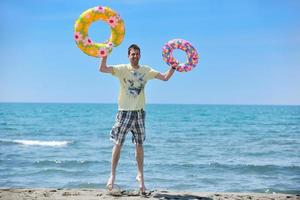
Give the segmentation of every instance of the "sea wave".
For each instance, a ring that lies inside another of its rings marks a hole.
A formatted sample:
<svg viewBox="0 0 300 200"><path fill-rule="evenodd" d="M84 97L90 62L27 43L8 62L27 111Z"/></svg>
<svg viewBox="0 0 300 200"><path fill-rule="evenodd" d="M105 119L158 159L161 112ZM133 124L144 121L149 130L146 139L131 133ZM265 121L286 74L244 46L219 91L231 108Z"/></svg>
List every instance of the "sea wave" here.
<svg viewBox="0 0 300 200"><path fill-rule="evenodd" d="M50 141L32 140L2 140L1 138L0 143L1 144L15 144L31 146L41 146L58 147L64 147L74 142L70 141Z"/></svg>
<svg viewBox="0 0 300 200"><path fill-rule="evenodd" d="M212 163L165 163L164 166L166 168L179 169L204 169L223 170L227 170L240 171L249 173L253 172L262 173L274 172L275 171L279 173L279 172L283 172L285 173L286 171L291 172L299 173L300 171L300 166L298 165L286 165L264 164L259 165L253 164L230 164L214 162ZM159 167L162 165L159 163L150 163L151 167Z"/></svg>
<svg viewBox="0 0 300 200"><path fill-rule="evenodd" d="M101 161L93 160L39 160L34 162L34 165L41 167L44 166L48 166L46 167L53 166L70 167L71 167L90 166L102 164L110 164L110 162L105 160Z"/></svg>

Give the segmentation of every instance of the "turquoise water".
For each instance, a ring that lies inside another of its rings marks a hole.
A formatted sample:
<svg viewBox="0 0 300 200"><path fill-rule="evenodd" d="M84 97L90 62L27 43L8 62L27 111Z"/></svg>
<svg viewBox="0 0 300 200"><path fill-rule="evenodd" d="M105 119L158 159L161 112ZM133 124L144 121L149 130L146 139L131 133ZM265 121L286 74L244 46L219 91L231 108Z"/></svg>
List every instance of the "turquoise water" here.
<svg viewBox="0 0 300 200"><path fill-rule="evenodd" d="M300 106L251 106L193 105L148 105L146 117L145 172L146 186L150 189L160 189L202 191L255 192L277 192L300 193ZM0 187L31 187L104 188L110 171L110 163L112 143L109 139L109 132L114 122L117 106L113 104L9 104L1 103L0 111ZM137 187L135 181L136 167L134 147L128 136L123 148L119 165L116 183L123 188L133 189Z"/></svg>

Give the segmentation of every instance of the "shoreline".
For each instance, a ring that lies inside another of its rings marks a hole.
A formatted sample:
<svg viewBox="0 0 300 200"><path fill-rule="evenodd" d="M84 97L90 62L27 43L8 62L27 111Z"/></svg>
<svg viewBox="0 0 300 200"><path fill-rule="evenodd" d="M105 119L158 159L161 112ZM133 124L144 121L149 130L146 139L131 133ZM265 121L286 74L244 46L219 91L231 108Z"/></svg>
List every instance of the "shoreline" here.
<svg viewBox="0 0 300 200"><path fill-rule="evenodd" d="M106 189L90 189L86 188L71 189L65 188L61 189L51 188L29 188L25 189L7 188L0 188L0 199L3 200L13 199L14 200L30 200L34 199L43 200L57 199L68 200L75 199L80 200L117 199L128 199L132 200L145 199L182 199L186 200L191 199L214 200L282 200L286 199L291 200L300 200L300 194L287 194L277 193L273 194L263 193L241 193L219 192L193 192L177 191L155 190L150 191L149 196L145 197L140 196L137 191L127 190L129 191L124 191L118 196L113 196L107 193Z"/></svg>

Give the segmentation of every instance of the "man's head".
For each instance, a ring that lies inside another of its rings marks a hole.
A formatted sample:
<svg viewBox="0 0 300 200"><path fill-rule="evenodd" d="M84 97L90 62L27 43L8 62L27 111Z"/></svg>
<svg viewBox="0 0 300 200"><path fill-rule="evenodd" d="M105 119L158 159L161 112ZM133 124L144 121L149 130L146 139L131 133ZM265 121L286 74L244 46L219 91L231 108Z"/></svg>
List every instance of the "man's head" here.
<svg viewBox="0 0 300 200"><path fill-rule="evenodd" d="M140 48L135 44L133 44L129 46L128 51L128 57L130 62L132 66L138 66L140 57Z"/></svg>

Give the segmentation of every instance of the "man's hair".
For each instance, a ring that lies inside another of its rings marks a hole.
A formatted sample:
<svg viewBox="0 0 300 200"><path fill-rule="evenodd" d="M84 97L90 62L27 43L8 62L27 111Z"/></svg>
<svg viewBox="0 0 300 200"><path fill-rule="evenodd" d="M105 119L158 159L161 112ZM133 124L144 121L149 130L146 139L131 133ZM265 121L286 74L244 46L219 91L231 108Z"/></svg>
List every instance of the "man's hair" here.
<svg viewBox="0 0 300 200"><path fill-rule="evenodd" d="M138 45L134 44L133 44L129 46L128 51L128 56L130 53L131 49L138 50L140 54L140 49Z"/></svg>

